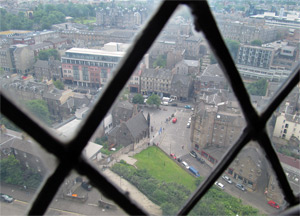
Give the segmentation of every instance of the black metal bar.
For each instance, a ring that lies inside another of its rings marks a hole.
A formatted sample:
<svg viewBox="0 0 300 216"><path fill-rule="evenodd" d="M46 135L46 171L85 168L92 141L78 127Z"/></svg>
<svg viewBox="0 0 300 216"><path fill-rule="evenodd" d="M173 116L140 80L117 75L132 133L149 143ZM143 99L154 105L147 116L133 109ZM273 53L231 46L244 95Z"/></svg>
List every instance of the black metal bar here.
<svg viewBox="0 0 300 216"><path fill-rule="evenodd" d="M262 122L267 122L270 117L271 117L275 110L282 102L299 82L300 80L300 64L299 62L298 66L285 82L284 82L280 88L273 97L272 100L267 108L262 112L261 116Z"/></svg>
<svg viewBox="0 0 300 216"><path fill-rule="evenodd" d="M87 117L81 128L81 129L70 144L70 149L73 153L74 157L75 156L79 155L94 132L97 128L99 124L104 117L123 88L139 62L150 47L178 5L178 2L166 1L161 4L161 6L152 17L143 30L137 37L134 45L128 52L117 69L116 75L112 79L108 86L104 90L102 97L98 100L90 114Z"/></svg>
<svg viewBox="0 0 300 216"><path fill-rule="evenodd" d="M98 172L96 168L92 167L89 163L83 160L81 160L81 162L76 166L76 170L81 174L83 175L87 175L92 184L92 185L96 186L100 193L101 193L105 196L113 201L121 207L124 211L130 215L147 215L146 211L141 208L136 202L132 201L128 195L120 190L118 187L111 183L109 179L107 178L102 174Z"/></svg>
<svg viewBox="0 0 300 216"><path fill-rule="evenodd" d="M244 85L240 75L230 54L227 48L217 27L217 25L209 8L209 6L206 0L201 0L197 1L188 1L187 4L191 9L192 13L194 16L194 23L197 31L203 31L205 37L209 44L211 49L215 55L221 68L225 75L232 89L240 104L240 106L247 122L249 123L251 127L258 121L258 116L256 112L251 103L250 98Z"/></svg>
<svg viewBox="0 0 300 216"><path fill-rule="evenodd" d="M44 147L47 151L56 155L60 158L63 158L66 152L65 146L62 145L58 139L57 139L49 133L48 134L47 128L44 128L43 125L39 124L37 120L36 122L33 117L28 114L26 114L23 110L8 99L4 92L1 92L0 98L1 102L1 112L15 124L24 131L28 134L36 141Z"/></svg>
<svg viewBox="0 0 300 216"><path fill-rule="evenodd" d="M278 157L267 134L265 131L258 137L258 141L260 145L264 150L267 155L271 165L279 181L278 182L281 187L282 190L286 201L291 205L293 205L297 204L296 199L291 188L284 171L282 167Z"/></svg>
<svg viewBox="0 0 300 216"><path fill-rule="evenodd" d="M43 215L46 211L51 202L58 190L58 189L63 181L70 171L71 170L69 164L64 163L60 163L60 164L55 171L46 181L42 188L39 192L32 205L30 211L29 209L28 215L36 216L37 215Z"/></svg>
<svg viewBox="0 0 300 216"><path fill-rule="evenodd" d="M210 188L219 177L227 168L235 158L242 149L251 139L251 129L249 128L245 128L242 134L234 145L229 148L220 161L211 173L203 183L199 186L197 190L180 210L177 215L187 215L194 207Z"/></svg>

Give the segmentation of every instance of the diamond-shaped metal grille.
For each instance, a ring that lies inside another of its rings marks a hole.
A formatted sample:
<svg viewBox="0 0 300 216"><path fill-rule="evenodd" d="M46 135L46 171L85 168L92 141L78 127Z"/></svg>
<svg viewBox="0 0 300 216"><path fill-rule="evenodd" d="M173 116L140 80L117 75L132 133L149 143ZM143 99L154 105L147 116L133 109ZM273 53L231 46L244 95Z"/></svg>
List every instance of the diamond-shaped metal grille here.
<svg viewBox="0 0 300 216"><path fill-rule="evenodd" d="M40 215L44 214L56 193L59 187L73 168L82 175L86 175L95 186L106 196L111 199L130 215L141 215L148 214L138 204L129 199L127 195L114 186L110 181L100 173L83 158L81 153L99 124L103 119L121 90L122 90L137 65L154 41L179 4L185 4L190 8L194 18L195 30L203 32L238 100L247 122L247 125L242 134L235 144L231 147L223 157L223 160L216 166L214 170L177 214L182 215L186 215L205 194L217 179L234 159L242 148L251 140L256 140L265 151L268 158L276 174L280 185L284 193L285 198L288 203L290 208L286 210L285 214L294 214L300 210L294 208L299 202L299 198L294 195L292 191L265 129L268 120L274 111L294 87L299 83L300 69L300 64L296 67L291 75L274 97L267 108L259 116L252 106L248 95L241 78L220 34L207 2L203 0L199 1L164 1L137 37L134 44L116 70L116 75L105 89L102 96L98 101L78 132L73 139L66 143L56 138L44 127L30 117L27 113L17 106L1 91L1 112L44 147L48 151L56 156L59 160L59 164L56 170L46 181L36 198L28 214L31 215Z"/></svg>

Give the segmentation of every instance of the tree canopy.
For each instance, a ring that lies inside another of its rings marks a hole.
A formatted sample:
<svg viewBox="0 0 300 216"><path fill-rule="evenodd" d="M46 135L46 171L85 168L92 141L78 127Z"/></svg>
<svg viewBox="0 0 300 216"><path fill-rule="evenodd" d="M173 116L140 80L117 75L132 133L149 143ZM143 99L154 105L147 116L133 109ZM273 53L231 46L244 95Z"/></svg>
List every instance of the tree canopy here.
<svg viewBox="0 0 300 216"><path fill-rule="evenodd" d="M141 94L137 94L133 97L132 102L132 103L137 104L143 104L144 103L144 99L142 95Z"/></svg>
<svg viewBox="0 0 300 216"><path fill-rule="evenodd" d="M159 55L155 61L154 60L153 67L155 68L159 66L159 67L164 68L166 67L166 63L167 57L166 55Z"/></svg>
<svg viewBox="0 0 300 216"><path fill-rule="evenodd" d="M64 89L64 85L62 81L58 80L57 80L53 82L54 86L59 89L62 90Z"/></svg>
<svg viewBox="0 0 300 216"><path fill-rule="evenodd" d="M70 16L74 18L85 17L91 16L95 17L95 7L91 5L77 4L70 3L66 4L61 4L53 5L47 4L43 5L41 4L34 9L32 17L26 16L24 12L21 12L17 15L8 12L4 9L0 9L0 18L1 20L0 31L3 31L11 29L22 30L39 30L50 29L52 24L57 24L65 22L65 17Z"/></svg>
<svg viewBox="0 0 300 216"><path fill-rule="evenodd" d="M253 46L261 46L262 45L262 41L260 40L253 40L253 42L252 40L250 44Z"/></svg>
<svg viewBox="0 0 300 216"><path fill-rule="evenodd" d="M47 125L51 124L50 115L48 108L48 107L45 101L37 99L38 100L32 100L25 102L25 105L28 110L39 119L43 122L47 124Z"/></svg>
<svg viewBox="0 0 300 216"><path fill-rule="evenodd" d="M21 185L23 184L23 180L21 167L20 162L16 159L15 159L13 155L11 155L6 158L2 159L0 162L0 166L1 180L2 180L6 183L12 184Z"/></svg>
<svg viewBox="0 0 300 216"><path fill-rule="evenodd" d="M41 50L38 55L38 59L41 60L45 60L47 61L51 56L54 57L55 60L60 60L60 55L58 51L59 50L53 49L48 49L46 50Z"/></svg>
<svg viewBox="0 0 300 216"><path fill-rule="evenodd" d="M156 105L158 108L161 102L161 100L159 96L155 94L152 94L148 99L146 103L149 105Z"/></svg>
<svg viewBox="0 0 300 216"><path fill-rule="evenodd" d="M249 84L247 85L246 86L247 89L249 94L254 95L260 96L264 96L266 95L267 85L267 81L265 79L261 79L257 81Z"/></svg>
<svg viewBox="0 0 300 216"><path fill-rule="evenodd" d="M233 59L236 59L237 56L240 43L237 41L229 39L225 39L226 46L228 47L229 51L232 56Z"/></svg>

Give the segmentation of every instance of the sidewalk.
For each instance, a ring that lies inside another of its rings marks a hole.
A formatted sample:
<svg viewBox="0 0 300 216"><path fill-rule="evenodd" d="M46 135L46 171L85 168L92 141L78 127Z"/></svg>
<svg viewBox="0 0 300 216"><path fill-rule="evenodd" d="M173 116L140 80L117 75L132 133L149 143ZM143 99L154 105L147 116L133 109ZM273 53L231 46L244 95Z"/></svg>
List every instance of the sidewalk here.
<svg viewBox="0 0 300 216"><path fill-rule="evenodd" d="M130 192L129 193L130 198L141 205L149 214L154 215L162 215L162 211L159 206L155 204L151 201L142 193L134 186L123 178L113 172L108 169L107 169L103 172L105 176L106 176L123 190L126 191Z"/></svg>

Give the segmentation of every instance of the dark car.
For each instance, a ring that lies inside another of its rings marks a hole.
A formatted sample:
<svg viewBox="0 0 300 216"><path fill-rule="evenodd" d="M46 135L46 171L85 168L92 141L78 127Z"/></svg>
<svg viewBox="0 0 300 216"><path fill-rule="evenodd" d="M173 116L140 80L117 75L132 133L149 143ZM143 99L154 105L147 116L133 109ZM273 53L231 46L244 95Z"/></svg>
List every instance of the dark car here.
<svg viewBox="0 0 300 216"><path fill-rule="evenodd" d="M241 184L237 183L239 184L236 184L236 187L241 190L244 191L245 191L245 187Z"/></svg>
<svg viewBox="0 0 300 216"><path fill-rule="evenodd" d="M200 163L204 164L205 162L203 158L198 157L196 158Z"/></svg>
<svg viewBox="0 0 300 216"><path fill-rule="evenodd" d="M90 182L87 182L83 181L81 185L81 187L85 189L86 190L91 191L92 190L92 186L88 183Z"/></svg>
<svg viewBox="0 0 300 216"><path fill-rule="evenodd" d="M172 103L171 106L177 106L177 103Z"/></svg>
<svg viewBox="0 0 300 216"><path fill-rule="evenodd" d="M177 158L178 163L179 162L182 162L182 159L181 158Z"/></svg>
<svg viewBox="0 0 300 216"><path fill-rule="evenodd" d="M197 154L192 150L191 152L190 150L190 155L195 158L197 158Z"/></svg>
<svg viewBox="0 0 300 216"><path fill-rule="evenodd" d="M0 193L0 197L1 201L10 203L14 201L14 198L6 194Z"/></svg>

